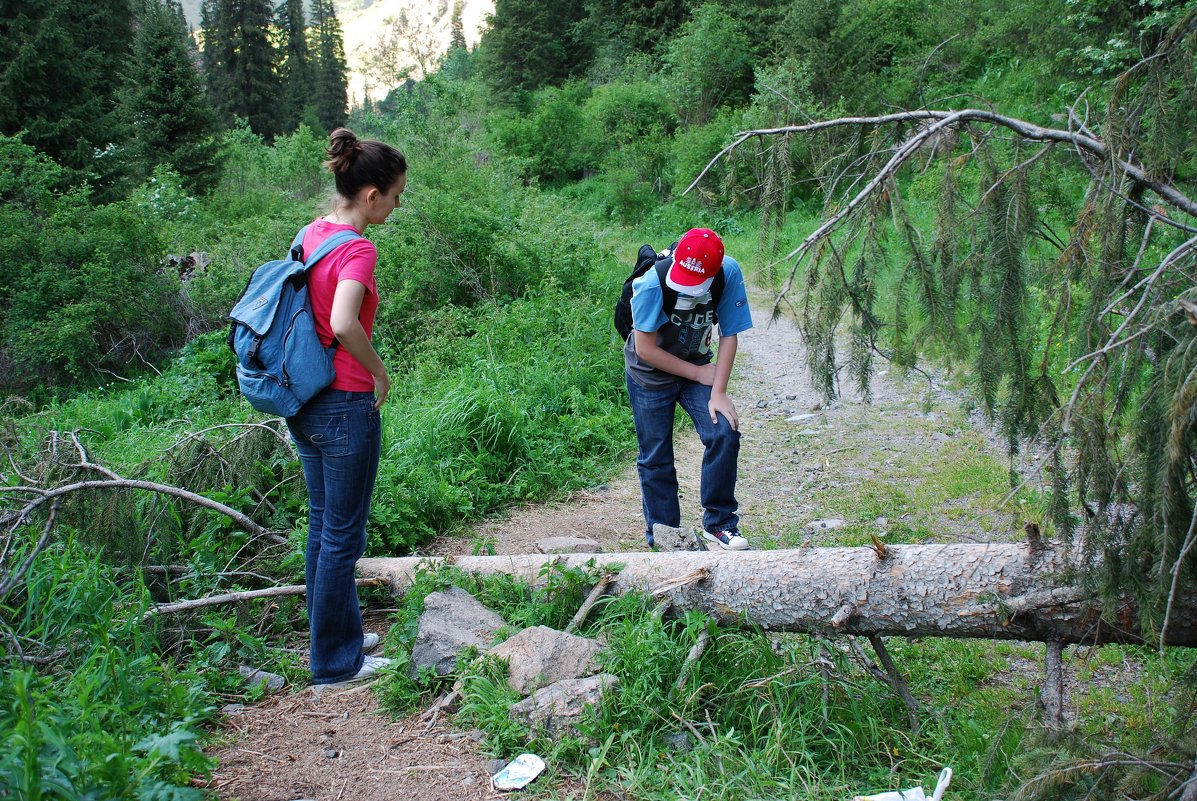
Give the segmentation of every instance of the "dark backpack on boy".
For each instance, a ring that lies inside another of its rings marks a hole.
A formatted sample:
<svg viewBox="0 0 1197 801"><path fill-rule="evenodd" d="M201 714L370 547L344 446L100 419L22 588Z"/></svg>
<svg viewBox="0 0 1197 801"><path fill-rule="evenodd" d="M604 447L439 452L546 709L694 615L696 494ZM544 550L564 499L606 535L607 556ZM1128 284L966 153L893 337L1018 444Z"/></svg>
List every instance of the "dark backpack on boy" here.
<svg viewBox="0 0 1197 801"><path fill-rule="evenodd" d="M624 281L620 295L614 309L614 326L625 343L633 328L633 318L631 308L631 299L633 292L633 282L652 268L656 269L663 296L663 311L667 318L671 317L677 303L678 293L668 285L666 278L672 263L672 254L677 245L676 241L667 249L659 253L649 244L642 245L639 249L633 270ZM713 282L710 290L715 308L719 304L726 282L724 271L720 269Z"/></svg>
<svg viewBox="0 0 1197 801"><path fill-rule="evenodd" d="M338 246L361 237L356 232L343 231L328 237L306 261L302 252L302 242L307 229L306 225L297 235L291 246L288 258L267 262L255 270L242 296L228 316L232 320L227 342L239 361L236 370L239 387L250 404L260 412L291 418L309 400L334 381L333 355L338 343L335 338L329 348L323 347L317 334L308 292L307 274L311 267Z"/></svg>

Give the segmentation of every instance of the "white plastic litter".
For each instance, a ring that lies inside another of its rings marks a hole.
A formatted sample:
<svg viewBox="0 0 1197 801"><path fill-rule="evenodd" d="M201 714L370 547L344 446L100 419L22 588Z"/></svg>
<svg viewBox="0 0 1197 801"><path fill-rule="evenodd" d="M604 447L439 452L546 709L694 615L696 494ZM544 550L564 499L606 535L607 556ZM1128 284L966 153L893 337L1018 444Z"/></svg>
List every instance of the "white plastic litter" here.
<svg viewBox="0 0 1197 801"><path fill-rule="evenodd" d="M519 755L491 778L492 789L504 791L520 789L527 785L539 775L545 769L545 764L542 758L534 754L526 753Z"/></svg>
<svg viewBox="0 0 1197 801"><path fill-rule="evenodd" d="M921 786L906 790L888 791L872 795L854 797L851 801L941 801L952 777L952 769L946 766L940 773L932 796L928 797Z"/></svg>

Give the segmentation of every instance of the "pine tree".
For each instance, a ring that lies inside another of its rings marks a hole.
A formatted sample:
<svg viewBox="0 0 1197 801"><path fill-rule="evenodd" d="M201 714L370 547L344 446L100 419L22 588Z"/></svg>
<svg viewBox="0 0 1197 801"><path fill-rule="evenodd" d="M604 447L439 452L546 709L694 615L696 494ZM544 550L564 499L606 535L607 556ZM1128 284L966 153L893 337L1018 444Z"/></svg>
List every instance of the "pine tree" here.
<svg viewBox="0 0 1197 801"><path fill-rule="evenodd" d="M217 167L216 118L205 94L193 60L192 43L180 6L173 0L147 0L135 38L122 93L122 109L132 131L132 150L142 176L149 174L156 165L165 164L181 175L190 191L204 191L212 185Z"/></svg>
<svg viewBox="0 0 1197 801"><path fill-rule="evenodd" d="M127 0L7 0L0 5L0 132L10 135L25 131L25 141L72 169L76 178L90 176L105 180L106 164L95 156L124 139L115 110L118 72L127 57L131 36L131 15Z"/></svg>
<svg viewBox="0 0 1197 801"><path fill-rule="evenodd" d="M512 96L521 91L531 91L546 85L559 85L572 75L583 72L590 62L591 51L589 42L578 38L578 23L585 18L584 4L579 0L565 0L551 5L535 0L497 0L490 28L483 37L480 54L487 80L500 95Z"/></svg>
<svg viewBox="0 0 1197 801"><path fill-rule="evenodd" d="M277 71L283 86L280 120L281 130L285 132L293 131L298 125L303 116L305 106L311 104L312 82L312 65L308 46L303 0L284 0L276 7L276 25L278 33L277 50L279 61Z"/></svg>
<svg viewBox="0 0 1197 801"><path fill-rule="evenodd" d="M463 15L463 10L464 4L463 0L455 0L453 7L451 21L451 34L449 51L469 49L464 34Z"/></svg>
<svg viewBox="0 0 1197 801"><path fill-rule="evenodd" d="M279 129L277 110L280 85L275 69L274 50L270 40L271 10L268 0L205 0L202 10L205 72L213 105L226 125L232 125L236 118L246 119L254 132L265 137L273 136Z"/></svg>
<svg viewBox="0 0 1197 801"><path fill-rule="evenodd" d="M471 53L465 36L463 20L464 0L455 0L452 11L450 31L450 45L443 57L437 72L444 77L450 80L463 81L469 79L473 72L473 57Z"/></svg>
<svg viewBox="0 0 1197 801"><path fill-rule="evenodd" d="M317 117L323 129L330 131L344 124L348 109L348 71L342 31L332 0L315 0L312 13L313 52L313 98Z"/></svg>

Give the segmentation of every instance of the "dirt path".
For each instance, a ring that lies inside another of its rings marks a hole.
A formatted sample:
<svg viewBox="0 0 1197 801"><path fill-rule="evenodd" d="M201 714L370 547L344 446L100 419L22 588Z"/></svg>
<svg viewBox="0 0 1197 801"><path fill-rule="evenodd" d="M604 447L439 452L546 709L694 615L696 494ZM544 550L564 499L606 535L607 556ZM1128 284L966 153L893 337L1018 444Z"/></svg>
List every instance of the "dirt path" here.
<svg viewBox="0 0 1197 801"><path fill-rule="evenodd" d="M940 474L945 460L993 462L993 448L971 425L956 398L939 390L931 395L923 378L897 378L880 367L870 405L848 399L823 408L808 381L799 333L786 319L766 327L767 302L755 299L757 327L742 335L731 393L741 417L742 445L738 491L743 529L755 548L848 543L873 533L902 540L1001 539L1010 529L1009 518L986 513L1003 490L991 487L992 464L977 480L949 493L920 490ZM249 801L293 801L297 799L380 801L401 798L424 801L490 798L488 759L476 733L453 732L442 724L425 734L424 724L414 718L392 721L379 712L373 693L361 688L315 696L310 688L287 693L227 718L228 744L211 752L221 761L211 784L219 798ZM473 537L443 538L430 546L430 554L470 553L487 542L498 553L532 553L538 541L550 536L579 536L597 540L604 551L643 550L639 487L632 464L606 485L574 494L568 501L514 510L507 518L478 524ZM677 452L685 524L699 524L697 477L702 448L691 430L679 434ZM819 520L839 520L840 525L810 525Z"/></svg>

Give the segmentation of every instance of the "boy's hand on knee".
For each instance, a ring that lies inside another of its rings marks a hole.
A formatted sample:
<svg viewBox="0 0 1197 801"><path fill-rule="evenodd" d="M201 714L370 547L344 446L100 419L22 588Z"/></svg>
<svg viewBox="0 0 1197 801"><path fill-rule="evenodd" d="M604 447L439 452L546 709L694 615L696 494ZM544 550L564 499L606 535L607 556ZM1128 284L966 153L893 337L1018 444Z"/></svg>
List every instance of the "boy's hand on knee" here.
<svg viewBox="0 0 1197 801"><path fill-rule="evenodd" d="M722 414L727 420L733 429L738 431L739 421L734 404L730 398L726 393L718 392L712 392L711 398L708 404L708 408L711 416L712 423L718 424L717 414Z"/></svg>

